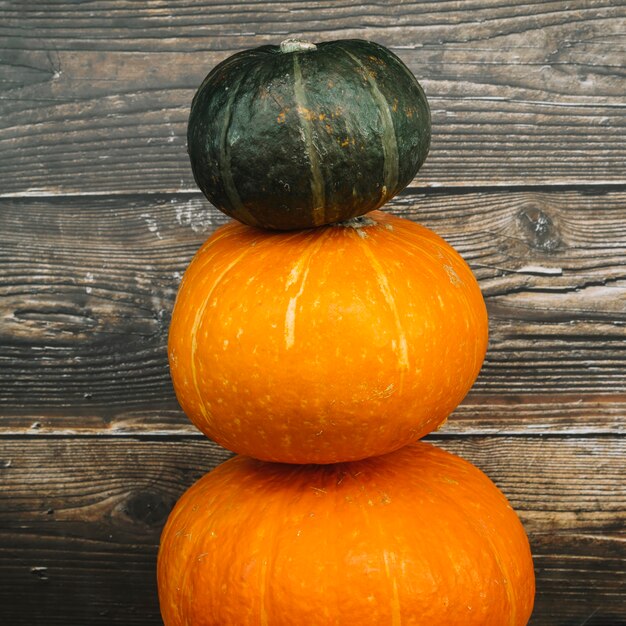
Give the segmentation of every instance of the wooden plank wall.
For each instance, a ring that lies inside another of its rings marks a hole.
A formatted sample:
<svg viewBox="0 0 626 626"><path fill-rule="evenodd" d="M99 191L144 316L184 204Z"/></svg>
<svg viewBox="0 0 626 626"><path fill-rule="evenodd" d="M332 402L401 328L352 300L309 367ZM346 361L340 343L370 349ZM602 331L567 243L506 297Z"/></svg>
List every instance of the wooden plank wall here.
<svg viewBox="0 0 626 626"><path fill-rule="evenodd" d="M186 120L193 91L211 67L234 51L295 36L316 40L368 37L392 48L421 80L433 110L433 145L428 161L412 185L391 203L390 211L422 222L456 245L478 275L489 308L491 337L486 362L474 388L443 429L429 439L479 465L509 497L530 534L539 588L532 625L626 625L625 543L626 285L626 5L620 1L586 0L527 2L484 0L414 2L298 1L56 2L0 2L0 623L13 625L159 625L154 565L159 533L174 502L188 485L228 455L196 432L178 408L169 379L165 347L170 312L181 275L197 247L224 219L195 189L185 149Z"/></svg>

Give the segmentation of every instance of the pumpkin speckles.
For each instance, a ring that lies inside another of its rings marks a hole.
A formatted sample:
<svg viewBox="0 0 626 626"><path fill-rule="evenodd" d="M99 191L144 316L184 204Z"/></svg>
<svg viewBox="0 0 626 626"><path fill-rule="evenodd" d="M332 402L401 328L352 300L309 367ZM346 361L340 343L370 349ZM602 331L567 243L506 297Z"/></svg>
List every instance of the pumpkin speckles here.
<svg viewBox="0 0 626 626"><path fill-rule="evenodd" d="M525 626L532 612L534 593L534 574L528 541L519 520L501 492L482 472L458 457L425 443L415 443L394 453L357 462L323 466L295 466L264 463L236 456L199 480L182 497L171 514L163 532L158 560L159 595L165 626L221 626L225 624L283 626L306 624L376 626L451 626Z"/></svg>
<svg viewBox="0 0 626 626"><path fill-rule="evenodd" d="M481 368L487 344L487 316L480 290L472 273L460 256L434 233L409 221L379 211L344 223L310 230L286 233L263 231L233 222L219 229L202 247L187 270L173 312L169 341L170 367L177 396L187 415L205 434L231 450L267 460L297 463L328 463L351 460L391 451L435 429L465 396ZM235 392L225 381L241 381ZM232 429L234 419L240 420L240 428ZM450 267L458 279L450 280Z"/></svg>

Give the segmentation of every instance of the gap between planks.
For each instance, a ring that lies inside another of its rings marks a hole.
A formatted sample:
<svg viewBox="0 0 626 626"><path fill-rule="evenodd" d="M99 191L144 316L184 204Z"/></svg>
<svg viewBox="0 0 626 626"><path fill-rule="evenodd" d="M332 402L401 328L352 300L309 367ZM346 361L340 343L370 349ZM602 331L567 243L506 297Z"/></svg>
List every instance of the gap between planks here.
<svg viewBox="0 0 626 626"><path fill-rule="evenodd" d="M457 184L443 183L429 183L421 185L410 185L402 191L395 197L400 197L404 194L414 192L443 194L448 193L483 193L509 191L514 192L571 191L618 192L626 189L626 179L621 182L599 180L577 184L555 180L550 182L525 185L510 185L496 180L491 185L474 185L461 182ZM67 197L137 197L191 195L203 195L199 189L184 187L174 189L150 190L135 192L125 190L107 191L73 191L56 192L52 190L35 188L17 192L0 193L0 200L7 199L35 198L46 199L61 199Z"/></svg>
<svg viewBox="0 0 626 626"><path fill-rule="evenodd" d="M74 430L58 430L48 433L38 433L22 431L0 433L0 441L51 440L70 439L75 440L82 439L86 440L109 439L131 439L145 441L206 441L218 445L201 433L188 433L173 429L164 431L130 432L117 431L82 432ZM581 439L620 439L626 434L618 431L586 430L547 432L534 432L510 431L492 432L476 429L464 431L444 432L433 431L421 439L428 442L457 440L475 438L490 439L494 438L507 439Z"/></svg>

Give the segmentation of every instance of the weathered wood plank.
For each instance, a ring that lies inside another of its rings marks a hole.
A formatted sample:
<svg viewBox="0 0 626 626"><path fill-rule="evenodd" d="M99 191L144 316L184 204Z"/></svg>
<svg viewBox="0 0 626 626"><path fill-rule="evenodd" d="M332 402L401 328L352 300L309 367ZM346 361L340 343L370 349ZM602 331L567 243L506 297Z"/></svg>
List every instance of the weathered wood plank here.
<svg viewBox="0 0 626 626"><path fill-rule="evenodd" d="M228 455L202 438L159 441L147 439L37 438L0 439L0 622L16 626L43 623L54 625L115 624L159 625L155 585L155 561L159 534L169 511L184 489ZM537 603L532 624L551 626L584 623L599 625L618 624L626 609L624 557L626 442L623 438L497 437L433 438L429 439L477 464L500 486L520 515L531 539L537 574Z"/></svg>
<svg viewBox="0 0 626 626"><path fill-rule="evenodd" d="M626 430L626 396L615 394L584 396L529 394L490 395L472 391L438 432L438 436L513 435L535 434L578 436L620 434ZM43 401L24 403L18 407L4 408L0 424L1 436L89 436L119 437L147 435L159 438L175 436L200 436L199 432L174 403L174 399L169 392L163 398L164 409L154 405L147 399L144 407L125 407L120 404L112 410L102 406L88 407L81 405L68 407L65 412L58 408L52 409L43 405ZM121 389L122 399L132 405L132 399Z"/></svg>
<svg viewBox="0 0 626 626"><path fill-rule="evenodd" d="M5 3L0 6L0 170L1 194L174 191L195 189L185 149L186 122L192 95L207 71L234 51L297 36L318 40L358 37L373 39L394 49L423 83L433 109L433 142L431 154L417 180L421 186L456 186L560 183L626 182L624 47L626 43L626 7L610 0L512 3L508 0L392 3L269 2L207 3L142 3L106 0L98 3Z"/></svg>
<svg viewBox="0 0 626 626"><path fill-rule="evenodd" d="M201 437L178 408L169 381L165 350L169 314L182 272L197 247L224 219L196 193L184 146L187 115L193 91L211 67L235 51L300 35L315 41L364 36L395 49L424 84L433 110L433 147L414 187L393 201L392 211L423 222L453 243L473 266L487 299L491 321L490 352L477 384L434 441L480 465L508 495L530 534L539 584L534 626L617 626L626 624L625 511L626 441L618 436L626 423L626 108L623 58L626 47L626 5L609 0L512 3L508 0L378 3L312 1L135 3L131 0L0 4L0 326L0 623L15 625L160 625L155 588L156 545L167 513L184 488L229 454Z"/></svg>
<svg viewBox="0 0 626 626"><path fill-rule="evenodd" d="M167 329L178 283L191 256L216 225L225 221L198 195L4 199L0 206L0 406L4 416L0 427L6 433L32 432L33 427L43 433L100 432L115 434L134 432L191 432L172 392L166 356ZM433 228L457 247L474 268L485 294L491 318L491 336L487 359L475 388L446 428L485 432L518 432L537 428L546 432L615 432L624 428L626 388L626 191L587 194L576 190L456 193L409 191L393 202L392 210Z"/></svg>

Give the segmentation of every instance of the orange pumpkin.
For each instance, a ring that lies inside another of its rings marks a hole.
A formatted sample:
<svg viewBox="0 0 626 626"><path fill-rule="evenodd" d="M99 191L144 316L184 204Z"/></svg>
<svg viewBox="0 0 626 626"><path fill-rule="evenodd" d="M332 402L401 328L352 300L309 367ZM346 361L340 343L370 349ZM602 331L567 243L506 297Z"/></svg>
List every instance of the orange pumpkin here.
<svg viewBox="0 0 626 626"><path fill-rule="evenodd" d="M502 493L479 469L462 459L421 441L388 455L345 464L308 466L272 464L237 455L200 479L185 493L174 508L163 531L158 560L158 581L161 610L165 626L261 626L326 625L523 626L530 618L534 597L534 572L528 541L522 525Z"/></svg>
<svg viewBox="0 0 626 626"><path fill-rule="evenodd" d="M265 460L298 463L326 463L353 460L389 452L419 438L438 427L456 407L473 384L483 362L487 343L487 315L480 289L469 267L454 249L434 233L416 223L381 212L371 212L367 217L316 229L286 233L263 231L234 221L217 230L200 249L184 275L173 312L168 347L172 379L179 402L193 423L205 434L230 450Z"/></svg>

